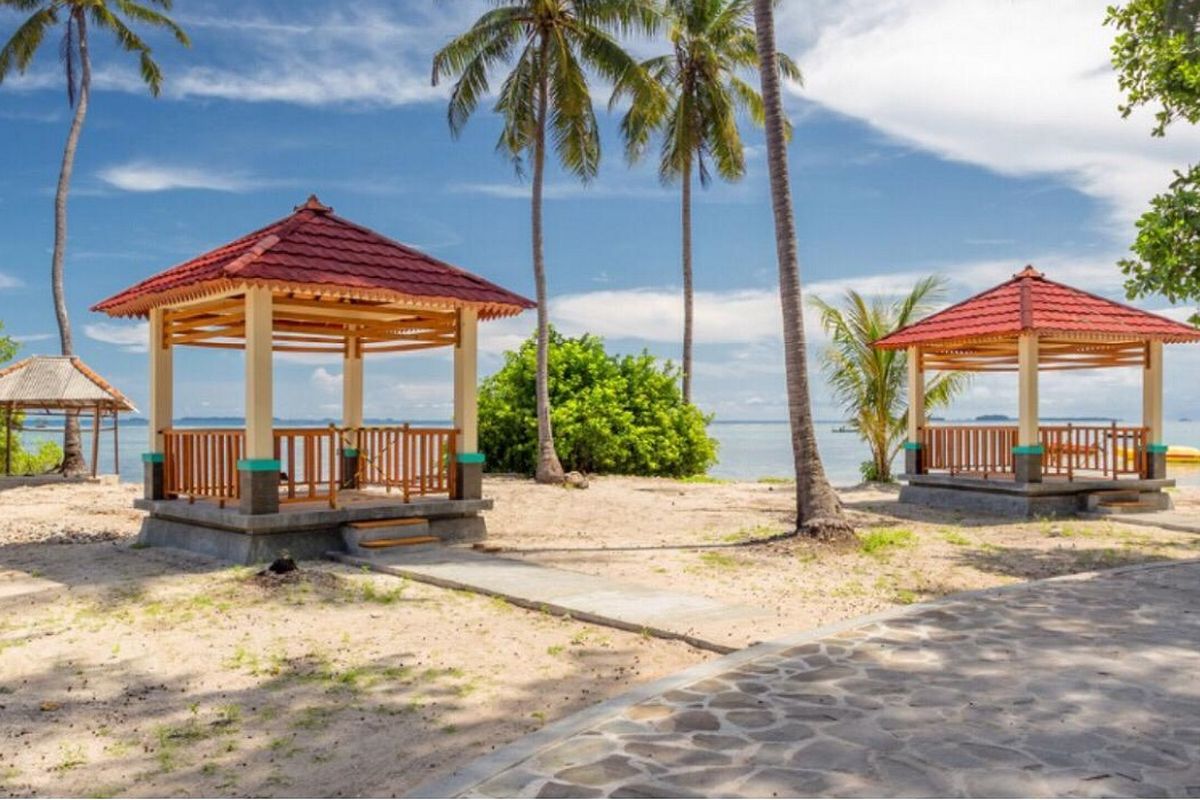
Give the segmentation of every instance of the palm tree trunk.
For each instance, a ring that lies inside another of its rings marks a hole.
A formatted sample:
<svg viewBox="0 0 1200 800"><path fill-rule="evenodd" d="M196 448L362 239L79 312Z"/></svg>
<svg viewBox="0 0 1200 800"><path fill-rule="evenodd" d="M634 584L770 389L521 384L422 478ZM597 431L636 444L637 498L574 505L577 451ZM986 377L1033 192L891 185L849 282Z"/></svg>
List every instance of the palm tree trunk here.
<svg viewBox="0 0 1200 800"><path fill-rule="evenodd" d="M776 237L783 325L783 339L789 414L796 481L797 529L799 533L823 540L841 540L853 537L853 530L842 514L839 500L826 478L817 447L810 402L798 256L788 172L784 123L773 19L774 0L755 0L754 7L760 75L765 112L765 126L770 182Z"/></svg>
<svg viewBox="0 0 1200 800"><path fill-rule="evenodd" d="M537 127L534 148L531 209L533 262L537 308L536 401L538 436L538 459L534 478L540 483L563 483L564 471L555 449L550 414L550 404L548 386L548 364L549 328L544 253L543 220L543 193L545 158L545 139L548 98L546 54L547 48L543 43L540 81L538 91Z"/></svg>
<svg viewBox="0 0 1200 800"><path fill-rule="evenodd" d="M681 204L682 228L682 258L684 305L684 321L682 367L682 389L684 403L690 403L692 396L692 353L693 349L694 297L692 251L692 199L691 168L690 161L682 173L682 200Z"/></svg>
<svg viewBox="0 0 1200 800"><path fill-rule="evenodd" d="M73 344L64 291L64 268L67 239L67 201L77 148L89 101L91 76L86 24L86 19L81 12L74 17L77 28L81 74L79 94L65 147L55 198L55 232L51 280L53 300L60 334L61 351L63 355L73 355ZM64 456L60 471L68 475L85 472L78 416L69 414L66 418L63 446Z"/></svg>

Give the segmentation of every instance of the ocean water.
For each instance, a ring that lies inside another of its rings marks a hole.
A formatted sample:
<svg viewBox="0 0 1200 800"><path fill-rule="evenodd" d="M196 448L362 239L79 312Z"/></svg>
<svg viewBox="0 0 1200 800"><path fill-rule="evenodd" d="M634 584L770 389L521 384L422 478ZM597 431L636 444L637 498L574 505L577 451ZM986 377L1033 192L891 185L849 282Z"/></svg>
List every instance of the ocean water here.
<svg viewBox="0 0 1200 800"><path fill-rule="evenodd" d="M709 473L716 477L739 480L755 480L765 477L784 477L792 475L792 459L788 427L785 422L713 422L709 432L719 441L719 462ZM840 486L856 484L860 480L859 465L870 456L865 445L855 433L835 432L838 422L826 421L817 423L818 444L827 475L834 484ZM141 453L148 451L148 426L127 424L120 429L120 473L122 480L140 482L142 478ZM1200 447L1200 421L1166 421L1165 426L1167 443ZM1200 465L1170 464L1167 473L1181 485L1200 486ZM101 472L111 474L113 467L112 434L104 433L101 440L100 453ZM27 444L61 435L27 431L22 435ZM84 430L85 453L90 455L90 432Z"/></svg>

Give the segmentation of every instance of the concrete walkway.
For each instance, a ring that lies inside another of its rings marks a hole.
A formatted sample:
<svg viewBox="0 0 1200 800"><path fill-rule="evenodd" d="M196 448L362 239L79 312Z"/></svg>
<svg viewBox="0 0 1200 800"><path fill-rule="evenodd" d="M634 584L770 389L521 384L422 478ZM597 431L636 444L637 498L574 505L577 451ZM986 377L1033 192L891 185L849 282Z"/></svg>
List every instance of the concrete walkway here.
<svg viewBox="0 0 1200 800"><path fill-rule="evenodd" d="M855 621L726 656L555 723L476 762L441 782L419 788L412 796L652 797L657 796L1200 796L1200 561L1127 568L951 597L938 602Z"/></svg>
<svg viewBox="0 0 1200 800"><path fill-rule="evenodd" d="M1105 514L1104 519L1128 524L1154 527L1181 532L1200 534L1200 516L1194 511L1186 512L1170 510L1157 512L1122 514Z"/></svg>
<svg viewBox="0 0 1200 800"><path fill-rule="evenodd" d="M330 553L339 561L448 588L462 589L503 598L519 606L572 617L579 620L667 638L675 638L717 653L729 653L736 649L735 642L743 640L745 624L772 616L768 612L750 606L729 604L698 595L687 594L665 588L649 587L482 553L458 547L439 547L397 555L388 562Z"/></svg>

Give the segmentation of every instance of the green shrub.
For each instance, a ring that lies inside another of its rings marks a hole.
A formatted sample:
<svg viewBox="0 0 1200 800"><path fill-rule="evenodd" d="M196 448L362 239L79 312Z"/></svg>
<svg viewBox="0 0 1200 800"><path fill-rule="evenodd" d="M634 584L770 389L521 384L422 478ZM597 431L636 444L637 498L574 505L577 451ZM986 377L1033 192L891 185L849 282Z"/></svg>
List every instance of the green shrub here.
<svg viewBox="0 0 1200 800"><path fill-rule="evenodd" d="M11 469L13 475L38 475L46 473L54 469L63 461L63 451L60 445L52 441L42 441L34 452L29 452L23 449L18 438L14 435ZM4 460L3 445L0 443L0 472L3 472Z"/></svg>
<svg viewBox="0 0 1200 800"><path fill-rule="evenodd" d="M860 535L860 550L867 554L877 555L893 549L910 547L915 545L917 540L915 534L910 529L898 528L877 528Z"/></svg>
<svg viewBox="0 0 1200 800"><path fill-rule="evenodd" d="M599 337L567 338L552 330L549 354L549 387L556 449L565 469L586 472L675 477L703 474L715 462L717 442L707 435L706 425L712 420L693 405L684 403L678 383L679 370L669 362L661 363L646 351L634 356L609 356ZM518 350L506 353L504 367L483 382L479 394L479 443L490 470L531 474L535 471L537 439L535 396L536 339L531 337Z"/></svg>

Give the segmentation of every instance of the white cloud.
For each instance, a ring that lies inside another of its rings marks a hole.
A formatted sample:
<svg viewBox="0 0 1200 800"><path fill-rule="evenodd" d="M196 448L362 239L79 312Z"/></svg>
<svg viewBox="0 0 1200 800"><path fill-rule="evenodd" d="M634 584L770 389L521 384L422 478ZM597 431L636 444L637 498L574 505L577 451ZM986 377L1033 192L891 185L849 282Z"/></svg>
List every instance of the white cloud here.
<svg viewBox="0 0 1200 800"><path fill-rule="evenodd" d="M339 391L342 386L342 373L332 373L324 367L317 367L312 373L310 377L311 384L322 392L332 392Z"/></svg>
<svg viewBox="0 0 1200 800"><path fill-rule="evenodd" d="M20 279L7 273L0 272L0 290L18 288L24 285Z"/></svg>
<svg viewBox="0 0 1200 800"><path fill-rule="evenodd" d="M14 335L10 337L15 341L21 343L29 343L50 340L56 338L56 334L48 333L38 333L32 334Z"/></svg>
<svg viewBox="0 0 1200 800"><path fill-rule="evenodd" d="M204 168L153 163L148 161L135 161L120 165L112 166L99 171L98 177L110 186L126 191L137 192L156 192L183 189L206 190L225 192L243 192L260 186L264 183L238 173L225 173Z"/></svg>
<svg viewBox="0 0 1200 800"><path fill-rule="evenodd" d="M96 341L117 346L124 352L137 353L146 352L148 347L149 333L149 327L148 322L144 321L130 324L109 323L105 322L88 324L84 326L84 332L87 337Z"/></svg>
<svg viewBox="0 0 1200 800"><path fill-rule="evenodd" d="M1122 121L1117 109L1120 97L1108 57L1114 30L1101 26L1107 0L1009 0L854 0L824 4L814 13L787 5L781 10L780 39L801 57L807 84L798 94L836 111L865 121L888 135L946 158L979 165L1009 176L1059 176L1076 189L1107 204L1113 220L1125 225L1143 210L1147 198L1167 185L1173 168L1186 164L1200 148L1200 131L1178 125L1165 140L1151 139L1149 114Z"/></svg>

